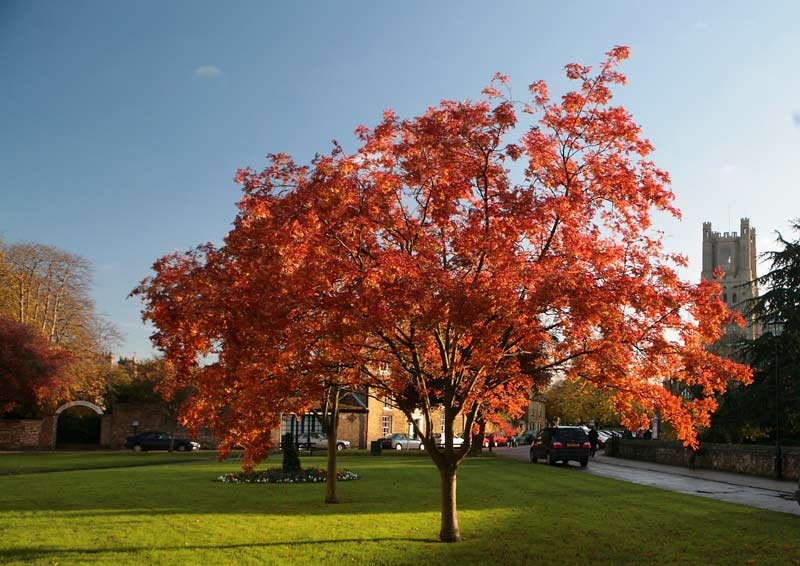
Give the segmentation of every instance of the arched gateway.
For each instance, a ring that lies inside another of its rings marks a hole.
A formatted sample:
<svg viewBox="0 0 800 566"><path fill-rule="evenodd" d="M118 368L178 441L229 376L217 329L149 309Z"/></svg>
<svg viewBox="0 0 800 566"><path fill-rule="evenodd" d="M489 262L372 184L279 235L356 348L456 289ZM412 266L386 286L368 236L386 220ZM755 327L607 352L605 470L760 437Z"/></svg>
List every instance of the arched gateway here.
<svg viewBox="0 0 800 566"><path fill-rule="evenodd" d="M65 404L58 408L55 412L56 417L62 412L67 409L77 406L81 406L86 407L92 410L99 415L104 415L103 409L98 406L90 402L86 401L73 401Z"/></svg>
<svg viewBox="0 0 800 566"><path fill-rule="evenodd" d="M57 409L53 415L51 447L75 445L84 448L95 444L99 446L107 444L107 439L103 438L105 432L107 433L107 426L103 426L103 421L108 420L108 416L104 414L103 409L97 405L87 401L79 400L66 403ZM84 416L72 418L73 413L61 416L63 412L76 407L84 408ZM87 418L85 409L92 411L95 415ZM67 419L63 422L59 422L63 419Z"/></svg>

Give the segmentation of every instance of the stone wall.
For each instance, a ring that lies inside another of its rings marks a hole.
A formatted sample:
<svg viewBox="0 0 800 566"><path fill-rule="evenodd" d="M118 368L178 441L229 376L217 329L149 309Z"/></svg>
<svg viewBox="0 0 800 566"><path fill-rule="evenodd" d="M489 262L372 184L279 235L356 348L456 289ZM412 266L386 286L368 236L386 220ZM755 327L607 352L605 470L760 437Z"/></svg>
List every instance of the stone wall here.
<svg viewBox="0 0 800 566"><path fill-rule="evenodd" d="M763 477L775 477L775 459L776 451L775 446L714 444L706 443L696 452L686 448L681 443L655 440L615 438L606 449L606 453L611 456L655 463L693 468L716 470ZM784 479L797 480L800 467L800 447L783 447L782 452L782 470Z"/></svg>

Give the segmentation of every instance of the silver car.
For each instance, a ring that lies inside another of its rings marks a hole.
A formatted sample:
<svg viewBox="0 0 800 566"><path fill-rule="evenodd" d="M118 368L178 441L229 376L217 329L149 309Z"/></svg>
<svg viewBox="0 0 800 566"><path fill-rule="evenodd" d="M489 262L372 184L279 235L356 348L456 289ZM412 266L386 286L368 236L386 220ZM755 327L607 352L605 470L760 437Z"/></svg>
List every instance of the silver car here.
<svg viewBox="0 0 800 566"><path fill-rule="evenodd" d="M424 450L424 444L419 439L411 437L407 434L403 433L396 433L384 437L380 439L383 448L398 450L413 449Z"/></svg>
<svg viewBox="0 0 800 566"><path fill-rule="evenodd" d="M327 449L328 447L328 438L326 434L318 432L299 433L297 441L300 447L310 449L310 448ZM336 450L340 451L350 447L350 441L338 439L337 440Z"/></svg>

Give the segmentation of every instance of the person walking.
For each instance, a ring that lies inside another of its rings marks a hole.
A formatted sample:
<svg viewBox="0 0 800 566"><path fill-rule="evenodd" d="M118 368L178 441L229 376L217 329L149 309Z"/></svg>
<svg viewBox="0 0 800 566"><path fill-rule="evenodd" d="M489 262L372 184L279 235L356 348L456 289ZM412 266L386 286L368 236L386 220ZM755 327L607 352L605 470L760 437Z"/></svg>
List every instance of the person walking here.
<svg viewBox="0 0 800 566"><path fill-rule="evenodd" d="M590 446L590 453L591 457L594 457L597 449L599 436L598 431L596 425L595 425L589 430L588 435Z"/></svg>

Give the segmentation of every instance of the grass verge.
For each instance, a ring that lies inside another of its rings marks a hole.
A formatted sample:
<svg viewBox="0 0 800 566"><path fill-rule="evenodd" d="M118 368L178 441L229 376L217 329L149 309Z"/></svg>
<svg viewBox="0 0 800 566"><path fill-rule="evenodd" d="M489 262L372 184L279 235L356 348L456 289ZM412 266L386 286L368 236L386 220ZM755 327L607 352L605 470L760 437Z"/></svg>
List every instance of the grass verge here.
<svg viewBox="0 0 800 566"><path fill-rule="evenodd" d="M210 452L181 455L201 459L169 461L173 454L83 453L83 465L56 462L63 454L41 454L42 462L53 456L52 473L24 473L17 454L0 454L0 470L15 469L15 474L0 476L0 563L7 564L338 564L500 564L800 564L800 517L714 501L593 476L579 469L535 465L489 456L466 460L459 473L459 521L465 541L453 545L436 542L439 525L439 489L437 472L425 453L375 456L355 451L341 455L339 466L358 473L361 480L339 483L340 505L325 505L323 484L226 484L214 480L221 474L237 470L238 462L217 462ZM324 456L303 457L303 466L325 466ZM96 457L110 466L118 455L116 467L86 469ZM280 465L280 458L271 458L262 468ZM48 469L41 462L30 470Z"/></svg>

